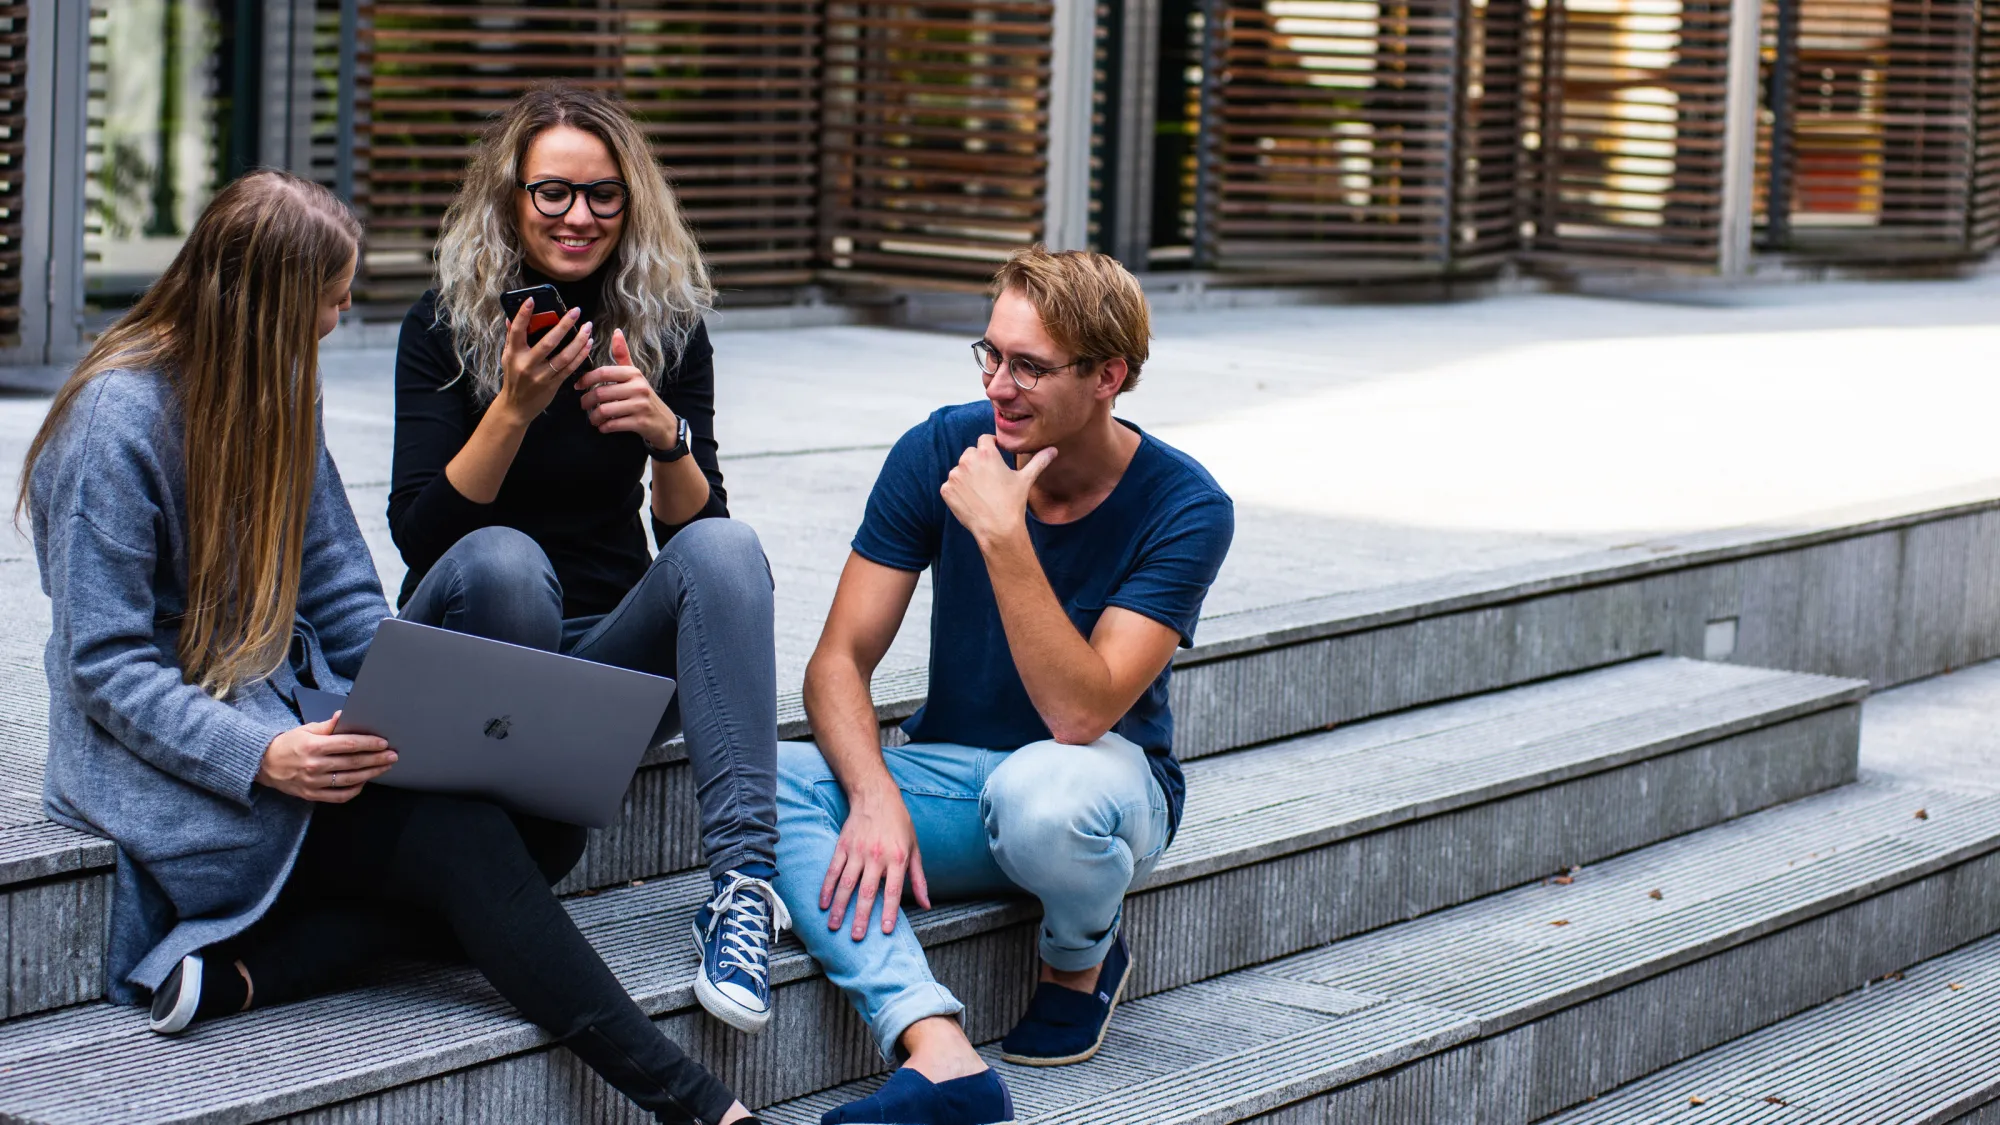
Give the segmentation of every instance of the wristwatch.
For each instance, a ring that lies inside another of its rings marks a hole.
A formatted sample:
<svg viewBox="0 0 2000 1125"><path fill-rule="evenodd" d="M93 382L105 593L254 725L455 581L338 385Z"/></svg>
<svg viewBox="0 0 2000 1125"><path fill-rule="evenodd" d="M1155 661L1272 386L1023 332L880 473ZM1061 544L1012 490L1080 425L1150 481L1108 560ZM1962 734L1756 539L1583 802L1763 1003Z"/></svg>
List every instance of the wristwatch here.
<svg viewBox="0 0 2000 1125"><path fill-rule="evenodd" d="M686 417L680 417L678 423L676 443L670 448L662 450L645 443L648 454L653 460L663 463L673 463L688 455L691 450L691 429Z"/></svg>

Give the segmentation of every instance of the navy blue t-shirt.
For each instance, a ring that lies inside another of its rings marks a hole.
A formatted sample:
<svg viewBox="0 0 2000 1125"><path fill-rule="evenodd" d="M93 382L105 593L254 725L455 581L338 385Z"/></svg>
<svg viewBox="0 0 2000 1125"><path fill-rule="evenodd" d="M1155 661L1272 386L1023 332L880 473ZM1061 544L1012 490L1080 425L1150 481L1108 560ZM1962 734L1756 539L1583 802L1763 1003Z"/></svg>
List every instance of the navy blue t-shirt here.
<svg viewBox="0 0 2000 1125"><path fill-rule="evenodd" d="M874 487L852 549L876 564L907 571L933 570L929 700L903 726L911 740L1010 750L1052 737L1030 699L1014 665L983 557L971 535L948 510L939 490L965 450L994 429L991 405L983 401L938 410L895 443ZM1190 647L1203 600L1224 559L1233 535L1233 503L1204 469L1189 456L1123 422L1141 436L1140 446L1113 492L1088 515L1065 524L1046 524L1028 513L1029 537L1054 594L1082 636L1089 637L1105 607L1117 606L1168 625ZM1172 754L1172 718L1168 700L1169 666L1112 729L1142 748L1168 799L1171 831L1179 826L1186 781Z"/></svg>

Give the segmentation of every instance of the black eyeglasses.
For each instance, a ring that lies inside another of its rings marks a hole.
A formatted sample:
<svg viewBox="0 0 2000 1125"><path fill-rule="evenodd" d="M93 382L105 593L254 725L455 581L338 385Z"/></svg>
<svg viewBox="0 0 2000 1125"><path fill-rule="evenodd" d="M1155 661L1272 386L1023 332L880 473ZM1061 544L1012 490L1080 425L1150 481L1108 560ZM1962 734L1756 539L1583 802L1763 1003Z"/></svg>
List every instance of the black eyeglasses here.
<svg viewBox="0 0 2000 1125"><path fill-rule="evenodd" d="M1019 356L1004 360L1010 379L1022 390L1032 390L1042 377L1087 362L1080 359L1056 367L1044 368ZM1003 358L999 350L983 338L971 344L985 381L989 382L1003 367Z"/></svg>
<svg viewBox="0 0 2000 1125"><path fill-rule="evenodd" d="M629 195L628 185L620 179L607 179L584 183L576 183L559 179L546 179L517 185L529 193L538 212L547 217L559 218L569 213L577 194L583 195L590 213L601 219L615 218L626 206Z"/></svg>

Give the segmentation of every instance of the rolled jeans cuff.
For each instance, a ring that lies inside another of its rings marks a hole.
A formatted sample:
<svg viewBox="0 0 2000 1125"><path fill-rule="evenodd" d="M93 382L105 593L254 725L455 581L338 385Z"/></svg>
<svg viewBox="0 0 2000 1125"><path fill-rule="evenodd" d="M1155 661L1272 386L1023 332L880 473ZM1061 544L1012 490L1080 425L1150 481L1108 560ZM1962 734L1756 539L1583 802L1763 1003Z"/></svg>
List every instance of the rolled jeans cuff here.
<svg viewBox="0 0 2000 1125"><path fill-rule="evenodd" d="M875 1036L878 1049L884 1058L892 1062L897 1060L897 1042L905 1031L917 1021L935 1016L958 1016L965 1008L949 990L932 980L906 988L882 1005L871 1021L871 1031Z"/></svg>
<svg viewBox="0 0 2000 1125"><path fill-rule="evenodd" d="M1089 946L1080 949L1055 946L1045 927L1038 940L1038 955L1049 967L1059 972L1080 972L1103 964L1122 924L1122 907L1105 933Z"/></svg>

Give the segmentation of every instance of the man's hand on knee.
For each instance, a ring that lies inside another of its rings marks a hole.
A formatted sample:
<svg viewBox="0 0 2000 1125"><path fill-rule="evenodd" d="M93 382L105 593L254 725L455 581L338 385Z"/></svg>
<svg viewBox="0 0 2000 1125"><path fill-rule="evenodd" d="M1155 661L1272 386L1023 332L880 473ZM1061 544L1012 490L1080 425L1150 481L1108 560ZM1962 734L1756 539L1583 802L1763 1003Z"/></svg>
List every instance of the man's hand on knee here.
<svg viewBox="0 0 2000 1125"><path fill-rule="evenodd" d="M819 905L828 912L828 929L839 930L851 900L855 905L851 936L856 942L864 939L879 891L881 902L881 931L892 934L906 880L913 899L924 908L931 907L912 821L899 793L891 787L886 793L853 801L824 880Z"/></svg>

